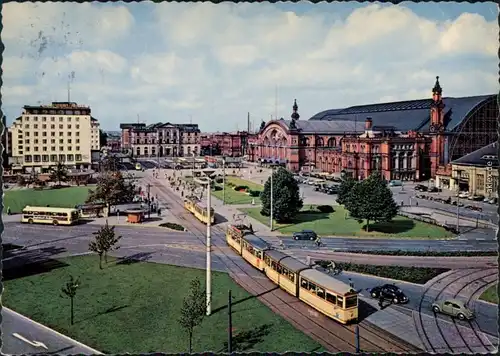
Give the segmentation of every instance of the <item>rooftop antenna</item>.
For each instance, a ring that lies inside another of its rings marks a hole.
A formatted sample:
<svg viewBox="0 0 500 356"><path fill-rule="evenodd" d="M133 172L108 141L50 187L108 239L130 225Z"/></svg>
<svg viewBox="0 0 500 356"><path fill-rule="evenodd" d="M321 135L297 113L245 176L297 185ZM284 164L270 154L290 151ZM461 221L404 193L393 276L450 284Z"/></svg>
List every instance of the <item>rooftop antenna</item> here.
<svg viewBox="0 0 500 356"><path fill-rule="evenodd" d="M137 122L139 125L140 121L140 116L141 115L137 114Z"/></svg>
<svg viewBox="0 0 500 356"><path fill-rule="evenodd" d="M192 124L192 115L189 115L190 119L190 124Z"/></svg>
<svg viewBox="0 0 500 356"><path fill-rule="evenodd" d="M249 134L251 129L250 120L250 114L248 111L247 116L247 131Z"/></svg>

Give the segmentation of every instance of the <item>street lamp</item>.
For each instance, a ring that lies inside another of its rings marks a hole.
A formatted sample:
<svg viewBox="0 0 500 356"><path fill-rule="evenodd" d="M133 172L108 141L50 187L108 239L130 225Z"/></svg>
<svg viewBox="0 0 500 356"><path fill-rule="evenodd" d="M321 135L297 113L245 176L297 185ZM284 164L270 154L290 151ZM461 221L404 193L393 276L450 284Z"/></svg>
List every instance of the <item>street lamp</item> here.
<svg viewBox="0 0 500 356"><path fill-rule="evenodd" d="M459 226L460 214L459 216L460 210L460 205L459 207L460 201L460 180L462 172L462 170L456 170L455 179L457 187L457 213L456 229L458 234L459 232Z"/></svg>
<svg viewBox="0 0 500 356"><path fill-rule="evenodd" d="M226 160L224 156L223 156L222 160L223 170L223 197L222 202L224 206L225 204L225 187L226 179L225 170L225 166Z"/></svg>
<svg viewBox="0 0 500 356"><path fill-rule="evenodd" d="M270 167L271 167L270 187L270 229L272 232L274 228L273 223L273 182L274 164L271 163Z"/></svg>
<svg viewBox="0 0 500 356"><path fill-rule="evenodd" d="M202 171L205 175L205 179L196 179L197 182L203 185L207 185L207 219L206 242L206 312L207 316L211 316L211 175L216 171L212 169L203 169Z"/></svg>

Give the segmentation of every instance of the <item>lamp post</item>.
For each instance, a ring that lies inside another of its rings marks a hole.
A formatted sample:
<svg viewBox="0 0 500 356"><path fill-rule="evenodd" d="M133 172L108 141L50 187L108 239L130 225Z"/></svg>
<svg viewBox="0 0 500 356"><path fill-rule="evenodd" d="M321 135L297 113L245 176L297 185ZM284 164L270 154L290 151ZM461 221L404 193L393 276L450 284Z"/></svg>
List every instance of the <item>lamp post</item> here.
<svg viewBox="0 0 500 356"><path fill-rule="evenodd" d="M457 233L459 232L460 222L460 205L459 207L460 200L460 196L459 198L460 192L460 180L462 171L460 170L456 170L455 179L457 187L457 208L456 217L457 215L456 227Z"/></svg>
<svg viewBox="0 0 500 356"><path fill-rule="evenodd" d="M226 160L224 156L223 156L222 160L223 170L223 197L222 202L224 206L225 204L225 187L226 179L225 170L225 166Z"/></svg>
<svg viewBox="0 0 500 356"><path fill-rule="evenodd" d="M203 180L197 179L196 181L204 185L207 184L207 219L206 242L206 315L209 316L211 315L211 255L211 176L215 171L211 169L205 169L202 171L205 175L207 179Z"/></svg>
<svg viewBox="0 0 500 356"><path fill-rule="evenodd" d="M273 231L273 167L271 164L271 169L270 188L270 230Z"/></svg>

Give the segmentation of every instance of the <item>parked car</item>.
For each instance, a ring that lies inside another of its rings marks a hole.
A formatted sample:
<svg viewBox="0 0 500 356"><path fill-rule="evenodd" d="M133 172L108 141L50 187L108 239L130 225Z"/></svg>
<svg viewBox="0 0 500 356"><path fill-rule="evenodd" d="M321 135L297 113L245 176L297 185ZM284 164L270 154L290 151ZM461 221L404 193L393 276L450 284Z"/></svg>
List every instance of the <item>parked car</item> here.
<svg viewBox="0 0 500 356"><path fill-rule="evenodd" d="M389 182L389 186L391 187L402 186L403 184L401 180L392 180Z"/></svg>
<svg viewBox="0 0 500 356"><path fill-rule="evenodd" d="M460 192L457 196L460 198L464 199L468 197L469 196L469 192Z"/></svg>
<svg viewBox="0 0 500 356"><path fill-rule="evenodd" d="M440 192L443 190L441 189L436 187L432 187L427 191L431 193Z"/></svg>
<svg viewBox="0 0 500 356"><path fill-rule="evenodd" d="M488 203L493 204L497 204L498 200L497 198L493 198L489 200Z"/></svg>
<svg viewBox="0 0 500 356"><path fill-rule="evenodd" d="M484 200L485 197L482 195L477 195L467 198L470 200L476 201L480 201Z"/></svg>
<svg viewBox="0 0 500 356"><path fill-rule="evenodd" d="M409 301L408 297L404 294L402 290L396 286L392 284L387 284L375 287L370 290L370 294L372 298L378 298L382 297L383 299L390 300L396 304L402 303L406 303Z"/></svg>
<svg viewBox="0 0 500 356"><path fill-rule="evenodd" d="M420 184L417 184L414 189L415 191L419 191L424 192L428 190L428 187L424 185Z"/></svg>
<svg viewBox="0 0 500 356"><path fill-rule="evenodd" d="M441 313L446 314L452 317L455 317L461 320L472 320L475 316L474 312L465 305L462 301L455 299L447 299L445 300L441 300L437 301L432 304L432 310L436 313Z"/></svg>
<svg viewBox="0 0 500 356"><path fill-rule="evenodd" d="M312 241L317 239L317 235L314 231L310 230L301 230L303 231L293 233L293 239L296 240L310 240Z"/></svg>

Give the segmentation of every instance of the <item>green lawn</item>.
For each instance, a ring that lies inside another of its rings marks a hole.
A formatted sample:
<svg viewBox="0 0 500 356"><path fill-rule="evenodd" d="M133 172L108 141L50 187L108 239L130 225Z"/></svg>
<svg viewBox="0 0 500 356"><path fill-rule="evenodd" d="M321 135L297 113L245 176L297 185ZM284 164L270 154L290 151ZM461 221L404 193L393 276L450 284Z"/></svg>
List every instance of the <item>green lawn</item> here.
<svg viewBox="0 0 500 356"><path fill-rule="evenodd" d="M479 298L479 299L493 303L498 304L499 300L498 299L498 285L496 284L492 286L485 291L483 293Z"/></svg>
<svg viewBox="0 0 500 356"><path fill-rule="evenodd" d="M371 224L369 233L363 229L364 223L360 224L357 220L350 218L346 219L347 211L341 206L334 206L335 212L330 214L326 213L321 213L314 209L310 211L310 206L306 205L298 215L294 224L276 224L274 228L283 234L288 234L305 229L310 229L321 235L381 237L428 238L448 238L453 236L453 234L440 227L398 216L389 223ZM265 217L260 214L260 208L246 208L241 210L246 212L249 216L267 225L269 224L269 218Z"/></svg>
<svg viewBox="0 0 500 356"><path fill-rule="evenodd" d="M115 354L128 352L132 354L147 353L158 351L169 353L182 353L188 351L188 336L178 325L179 311L192 279L199 278L204 286L205 272L201 270L146 262L123 264L110 263L101 271L98 266L98 256L80 256L60 260L67 265L45 273L12 279L4 272L4 282L3 305L57 330L102 352ZM227 338L227 306L228 290L233 292L233 351L285 352L291 350L299 352L324 351L319 344L296 329L232 281L227 274L214 272L212 276L213 314L205 319L200 327L195 328L193 342L193 352L213 351L218 352L224 351ZM70 325L70 302L61 297L61 287L70 274L80 278L80 286L75 301L75 325Z"/></svg>
<svg viewBox="0 0 500 356"><path fill-rule="evenodd" d="M260 197L252 197L244 193L233 190L235 186L248 186L252 190L259 191L263 191L263 186L252 182L235 177L227 176L226 179L225 204L233 204L237 205L242 204L251 204L253 199L256 205L260 205L261 202ZM218 191L213 191L212 195L221 200L223 199L223 191L222 190ZM228 186L228 182L234 184L234 186ZM222 187L222 184L217 184L221 187Z"/></svg>
<svg viewBox="0 0 500 356"><path fill-rule="evenodd" d="M5 211L10 206L12 214L13 213L21 212L26 205L39 206L44 206L49 205L53 207L68 207L72 208L76 205L84 203L88 195L89 189L93 189L93 187L86 186L88 187L74 187L55 189L46 189L42 190L28 189L6 191L4 195L4 207Z"/></svg>

